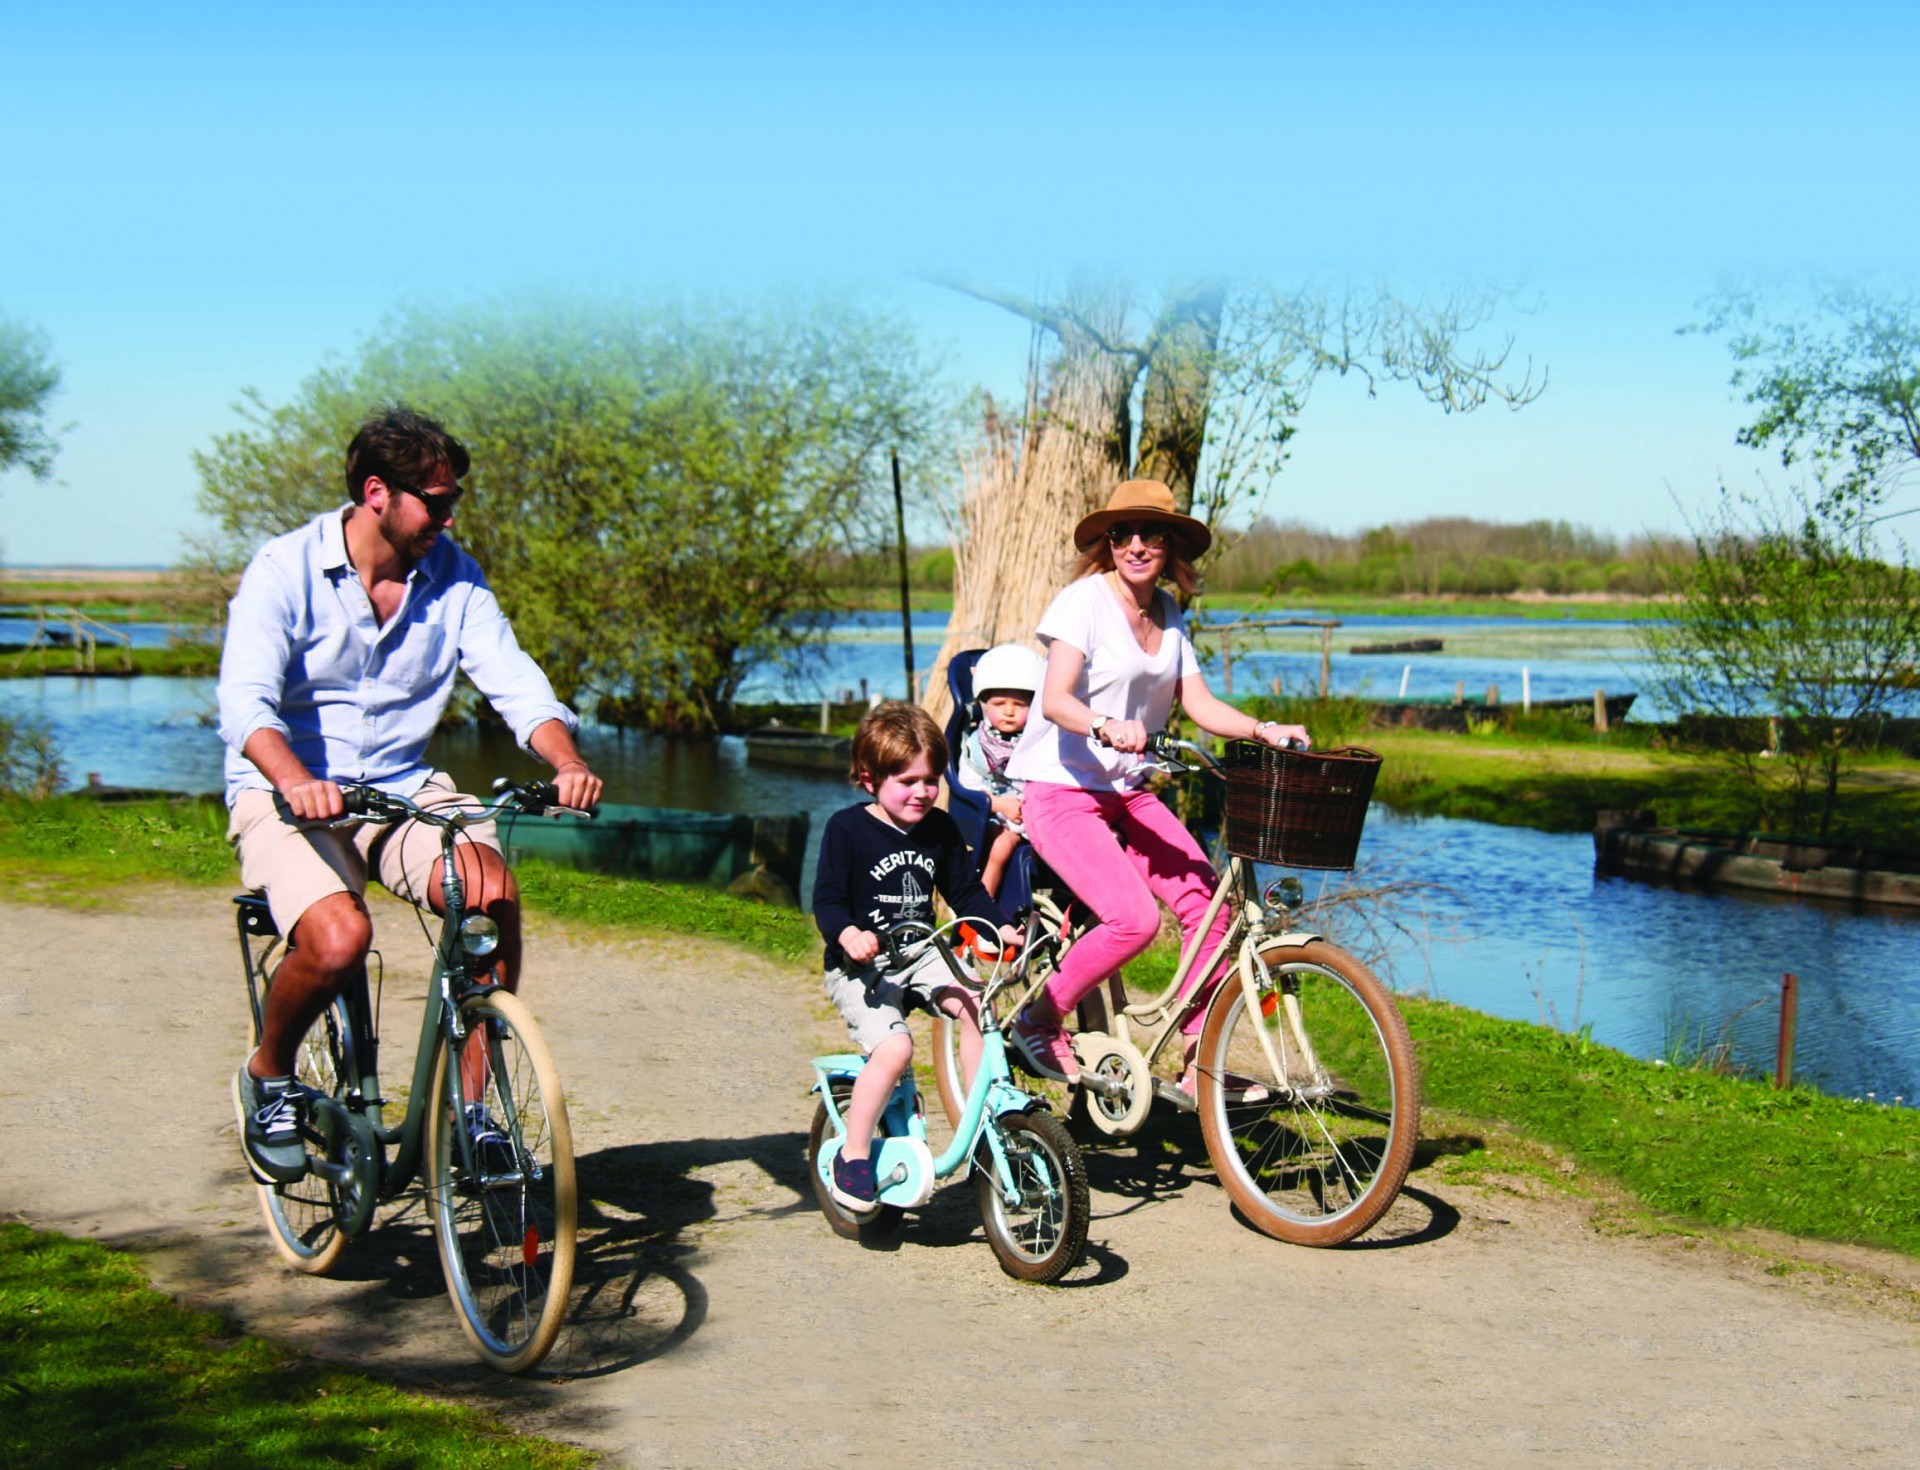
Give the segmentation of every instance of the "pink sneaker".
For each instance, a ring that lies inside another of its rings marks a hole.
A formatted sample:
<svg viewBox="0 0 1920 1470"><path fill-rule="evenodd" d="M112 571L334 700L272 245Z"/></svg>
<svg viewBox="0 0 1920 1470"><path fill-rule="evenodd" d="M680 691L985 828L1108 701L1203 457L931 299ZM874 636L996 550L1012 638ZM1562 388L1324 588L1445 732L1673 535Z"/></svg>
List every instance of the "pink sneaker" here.
<svg viewBox="0 0 1920 1470"><path fill-rule="evenodd" d="M1070 1040L1057 1022L1050 1025L1034 1021L1024 1009L1013 1021L1009 1033L1013 1047L1029 1070L1037 1076L1075 1084L1079 1078L1078 1064Z"/></svg>

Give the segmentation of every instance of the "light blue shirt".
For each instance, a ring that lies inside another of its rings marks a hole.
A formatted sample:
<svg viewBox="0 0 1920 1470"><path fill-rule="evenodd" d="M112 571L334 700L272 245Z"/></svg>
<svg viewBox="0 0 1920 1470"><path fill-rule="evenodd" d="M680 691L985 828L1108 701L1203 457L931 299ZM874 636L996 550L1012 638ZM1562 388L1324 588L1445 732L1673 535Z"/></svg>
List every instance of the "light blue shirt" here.
<svg viewBox="0 0 1920 1470"><path fill-rule="evenodd" d="M409 575L400 608L383 628L347 555L343 519L347 506L267 543L252 559L230 604L217 697L228 803L243 789L271 789L270 783L241 751L256 731L276 729L317 779L360 782L411 796L432 773L424 753L452 691L456 668L462 669L508 724L523 749L538 726L556 718L575 731L578 718L557 700L546 676L521 647L476 561L443 535Z"/></svg>

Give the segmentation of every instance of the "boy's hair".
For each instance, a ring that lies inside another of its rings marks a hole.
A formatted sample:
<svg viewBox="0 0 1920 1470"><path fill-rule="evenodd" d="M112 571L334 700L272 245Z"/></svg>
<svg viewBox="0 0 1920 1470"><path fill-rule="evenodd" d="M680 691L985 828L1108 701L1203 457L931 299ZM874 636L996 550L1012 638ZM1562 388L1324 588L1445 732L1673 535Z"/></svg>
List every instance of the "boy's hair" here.
<svg viewBox="0 0 1920 1470"><path fill-rule="evenodd" d="M878 783L904 769L922 754L927 755L936 774L944 773L948 763L948 749L943 733L927 712L918 705L903 701L884 701L870 709L858 726L853 741L849 779L855 786Z"/></svg>

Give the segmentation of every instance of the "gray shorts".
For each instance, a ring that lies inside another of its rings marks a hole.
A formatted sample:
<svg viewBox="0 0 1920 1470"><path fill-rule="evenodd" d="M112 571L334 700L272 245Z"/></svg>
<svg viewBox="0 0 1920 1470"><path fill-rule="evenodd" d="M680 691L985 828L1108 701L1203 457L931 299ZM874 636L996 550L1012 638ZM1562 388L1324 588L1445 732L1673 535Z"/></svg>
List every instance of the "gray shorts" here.
<svg viewBox="0 0 1920 1470"><path fill-rule="evenodd" d="M917 1003L932 1008L944 992L954 987L953 977L938 953L931 947L906 970L881 972L875 965L857 965L848 970L829 969L824 976L825 993L842 1016L852 1042L866 1055L893 1033L907 1033L906 1012Z"/></svg>

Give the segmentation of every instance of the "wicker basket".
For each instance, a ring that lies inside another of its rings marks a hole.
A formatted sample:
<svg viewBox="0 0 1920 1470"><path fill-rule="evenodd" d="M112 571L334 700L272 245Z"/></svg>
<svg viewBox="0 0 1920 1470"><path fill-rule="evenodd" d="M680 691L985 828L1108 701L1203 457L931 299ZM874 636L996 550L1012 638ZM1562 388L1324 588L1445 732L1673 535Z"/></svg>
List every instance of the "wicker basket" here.
<svg viewBox="0 0 1920 1470"><path fill-rule="evenodd" d="M1225 833L1228 850L1245 859L1294 868L1347 869L1353 867L1381 756L1356 746L1321 752L1277 749L1253 740L1230 741L1224 766L1226 793Z"/></svg>

